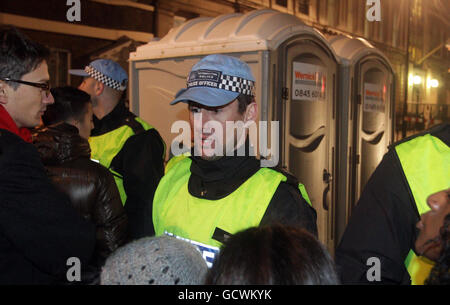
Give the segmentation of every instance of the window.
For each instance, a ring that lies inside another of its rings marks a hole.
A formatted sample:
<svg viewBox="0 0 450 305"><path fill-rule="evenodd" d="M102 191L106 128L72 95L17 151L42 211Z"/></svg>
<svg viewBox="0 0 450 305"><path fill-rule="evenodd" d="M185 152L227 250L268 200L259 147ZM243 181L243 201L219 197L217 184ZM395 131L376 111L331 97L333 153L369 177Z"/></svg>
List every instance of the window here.
<svg viewBox="0 0 450 305"><path fill-rule="evenodd" d="M297 6L297 10L296 11L300 12L300 13L305 15L309 15L309 0L300 0L296 1Z"/></svg>
<svg viewBox="0 0 450 305"><path fill-rule="evenodd" d="M346 0L342 0L338 2L338 11L339 13L337 19L337 24L339 27L340 28L344 30L347 30L348 18L349 11L348 6L348 1Z"/></svg>
<svg viewBox="0 0 450 305"><path fill-rule="evenodd" d="M274 0L276 1L270 0L271 8L272 8L281 12L293 14L294 13L295 5L294 7L295 1L293 0Z"/></svg>
<svg viewBox="0 0 450 305"><path fill-rule="evenodd" d="M326 25L328 24L327 15L327 0L316 0L315 6L316 14L316 21L322 25Z"/></svg>
<svg viewBox="0 0 450 305"><path fill-rule="evenodd" d="M288 2L287 0L277 0L275 1L277 5L282 6L287 8Z"/></svg>
<svg viewBox="0 0 450 305"><path fill-rule="evenodd" d="M70 81L68 72L70 68L70 60L71 55L69 51L65 50L57 49L50 49L51 53L48 62L48 67L50 76L51 87L65 86L69 85Z"/></svg>

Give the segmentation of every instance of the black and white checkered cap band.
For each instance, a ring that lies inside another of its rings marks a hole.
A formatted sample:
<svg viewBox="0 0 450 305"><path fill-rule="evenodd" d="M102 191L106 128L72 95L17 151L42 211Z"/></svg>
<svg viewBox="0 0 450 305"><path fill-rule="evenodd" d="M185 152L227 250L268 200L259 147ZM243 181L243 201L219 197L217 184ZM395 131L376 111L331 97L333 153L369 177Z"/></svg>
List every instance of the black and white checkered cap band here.
<svg viewBox="0 0 450 305"><path fill-rule="evenodd" d="M255 82L250 80L245 79L240 77L222 74L217 71L200 70L196 71L192 71L188 79L187 88L198 87L208 87L241 93L247 95L251 96L255 96ZM198 77L198 72L214 72L216 77L206 78Z"/></svg>
<svg viewBox="0 0 450 305"><path fill-rule="evenodd" d="M126 81L122 84L115 80L105 75L98 71L94 68L90 66L86 66L85 68L85 72L89 74L90 76L98 81L99 81L107 86L116 90L123 91L126 89Z"/></svg>

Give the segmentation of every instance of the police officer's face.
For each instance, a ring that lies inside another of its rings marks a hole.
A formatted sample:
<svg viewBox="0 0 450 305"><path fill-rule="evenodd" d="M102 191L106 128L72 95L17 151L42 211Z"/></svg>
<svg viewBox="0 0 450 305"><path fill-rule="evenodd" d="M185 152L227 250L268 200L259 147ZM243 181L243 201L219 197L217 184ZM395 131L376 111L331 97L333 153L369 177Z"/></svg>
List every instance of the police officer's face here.
<svg viewBox="0 0 450 305"><path fill-rule="evenodd" d="M417 228L421 231L415 243L416 252L433 260L437 260L439 256L442 245L438 239L440 235L440 229L443 225L445 216L450 213L450 187L449 189L438 192L429 196L427 200L427 203L431 210L421 216L421 220L417 224Z"/></svg>
<svg viewBox="0 0 450 305"><path fill-rule="evenodd" d="M97 99L96 88L97 82L94 78L90 77L84 77L84 78L82 82L78 87L78 89L83 91L90 95L93 107L97 106Z"/></svg>
<svg viewBox="0 0 450 305"><path fill-rule="evenodd" d="M236 146L238 139L237 133L239 133L237 129L233 127L230 123L239 121L243 122L245 118L245 114L238 113L238 103L237 99L225 105L218 107L210 107L199 104L193 102L189 103L190 120L192 135L194 139L194 143L195 151L200 154L203 159L208 160L215 160L220 158L225 155L227 151L233 151ZM198 134L198 139L195 139L195 134ZM222 145L222 149L220 149L220 145ZM226 123L228 120L229 124ZM193 121L198 119L198 121Z"/></svg>

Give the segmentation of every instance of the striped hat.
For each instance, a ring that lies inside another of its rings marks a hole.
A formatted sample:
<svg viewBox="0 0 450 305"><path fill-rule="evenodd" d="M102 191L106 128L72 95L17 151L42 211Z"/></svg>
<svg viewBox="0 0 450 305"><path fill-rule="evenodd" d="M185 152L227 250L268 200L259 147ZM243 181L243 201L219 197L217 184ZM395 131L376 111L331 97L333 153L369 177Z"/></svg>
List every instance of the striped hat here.
<svg viewBox="0 0 450 305"><path fill-rule="evenodd" d="M186 88L181 89L176 95L171 104L175 104L179 102L196 102L203 105L213 107L217 107L225 105L233 101L241 94L254 97L255 95L255 79L248 64L235 57L219 54L213 54L205 57L195 64L192 68L187 80Z"/></svg>
<svg viewBox="0 0 450 305"><path fill-rule="evenodd" d="M69 70L69 74L76 75L86 77L91 77L109 87L119 91L124 91L127 87L128 78L127 74L123 68L117 63L111 60L107 59L98 59L93 61L83 70L78 69L76 70Z"/></svg>

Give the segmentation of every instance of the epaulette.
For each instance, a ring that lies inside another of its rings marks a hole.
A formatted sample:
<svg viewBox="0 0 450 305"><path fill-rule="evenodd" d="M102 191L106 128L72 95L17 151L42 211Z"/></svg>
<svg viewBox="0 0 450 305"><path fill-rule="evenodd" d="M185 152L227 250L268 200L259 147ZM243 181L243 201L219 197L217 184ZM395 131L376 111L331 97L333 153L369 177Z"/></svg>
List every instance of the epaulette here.
<svg viewBox="0 0 450 305"><path fill-rule="evenodd" d="M272 168L270 168L284 175L287 179L285 182L295 187L296 188L298 188L299 181L298 180L294 175L285 168L282 168L281 166L277 166Z"/></svg>

